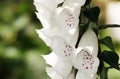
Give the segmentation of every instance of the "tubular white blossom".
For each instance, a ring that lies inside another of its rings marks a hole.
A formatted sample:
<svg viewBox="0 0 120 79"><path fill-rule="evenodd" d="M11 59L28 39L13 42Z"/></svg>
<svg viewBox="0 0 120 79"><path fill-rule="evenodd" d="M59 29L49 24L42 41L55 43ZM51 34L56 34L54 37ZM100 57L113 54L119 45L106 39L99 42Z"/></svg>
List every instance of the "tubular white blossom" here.
<svg viewBox="0 0 120 79"><path fill-rule="evenodd" d="M77 51L72 60L74 67L78 69L80 73L81 72L82 72L88 75L89 76L94 76L96 73L98 69L99 63L99 61L97 57L98 51L98 40L96 35L93 31L93 30L89 28L83 35L78 46L78 47Z"/></svg>
<svg viewBox="0 0 120 79"><path fill-rule="evenodd" d="M36 13L38 18L39 18L44 28L45 28L43 32L43 30L40 31L39 29L39 32L37 32L39 35L40 36L42 32L42 36L43 34L44 35L49 38L52 39L51 37L57 36L61 36L63 38L68 42L69 42L73 45L75 45L78 38L78 27L79 19L78 19L80 14L80 10L81 6L77 7L69 5L65 5L57 8L58 4L64 1L63 0L59 0L49 1L51 0L44 1L42 0L38 1L40 0L35 0L34 3L36 7L36 8L38 11L38 13ZM41 37L41 38L46 41L47 43L46 39L47 40L49 39L42 38L43 36ZM74 37L74 42L72 42L72 41ZM50 4L48 7L47 4ZM68 0L64 0L66 1ZM47 45L49 45L48 43Z"/></svg>
<svg viewBox="0 0 120 79"><path fill-rule="evenodd" d="M91 55L97 56L98 52L98 39L94 31L90 28L83 34L83 35L81 39L78 47L81 48L85 48L89 49Z"/></svg>
<svg viewBox="0 0 120 79"><path fill-rule="evenodd" d="M96 74L99 64L99 61L97 57L90 54L90 51L85 49L81 49L83 50L79 51L79 54L78 52L77 57L76 55L74 59L73 57L73 63L74 67L78 69L80 71L87 74L88 76L92 76L92 75ZM79 62L79 63L78 64L78 62Z"/></svg>

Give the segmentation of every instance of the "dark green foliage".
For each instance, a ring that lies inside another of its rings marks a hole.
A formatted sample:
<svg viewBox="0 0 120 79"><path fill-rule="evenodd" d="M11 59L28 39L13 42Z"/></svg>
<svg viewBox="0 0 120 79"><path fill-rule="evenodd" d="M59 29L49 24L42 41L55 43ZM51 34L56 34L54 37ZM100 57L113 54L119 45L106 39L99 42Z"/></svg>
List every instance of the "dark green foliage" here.
<svg viewBox="0 0 120 79"><path fill-rule="evenodd" d="M108 25L103 25L99 26L99 29L103 29L112 28L119 28L120 26L120 25L116 24L106 24Z"/></svg>
<svg viewBox="0 0 120 79"><path fill-rule="evenodd" d="M100 10L99 7L94 7L92 8L86 9L84 12L84 14L88 19L97 24L98 22Z"/></svg>
<svg viewBox="0 0 120 79"><path fill-rule="evenodd" d="M119 66L118 61L119 61L119 57L116 52L110 51L103 51L101 54L101 59L110 65L110 67L114 68L119 70Z"/></svg>
<svg viewBox="0 0 120 79"><path fill-rule="evenodd" d="M113 46L112 38L109 36L106 37L102 39L100 39L100 43L108 47L110 50L115 51L114 44Z"/></svg>
<svg viewBox="0 0 120 79"><path fill-rule="evenodd" d="M100 75L100 79L108 79L108 68L104 67L103 66L102 71Z"/></svg>
<svg viewBox="0 0 120 79"><path fill-rule="evenodd" d="M86 0L85 6L89 5L90 4L92 0Z"/></svg>

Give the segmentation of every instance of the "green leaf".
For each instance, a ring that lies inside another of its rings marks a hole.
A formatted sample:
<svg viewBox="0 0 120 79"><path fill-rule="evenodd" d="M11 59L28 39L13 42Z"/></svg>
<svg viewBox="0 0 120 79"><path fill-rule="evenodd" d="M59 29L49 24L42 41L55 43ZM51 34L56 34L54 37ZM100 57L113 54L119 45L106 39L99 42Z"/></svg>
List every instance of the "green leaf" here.
<svg viewBox="0 0 120 79"><path fill-rule="evenodd" d="M100 79L108 79L108 68L104 67L103 66L102 72L100 74Z"/></svg>
<svg viewBox="0 0 120 79"><path fill-rule="evenodd" d="M99 29L104 29L111 28L115 28L120 27L120 25L116 24L110 24L106 25L103 25L99 26Z"/></svg>
<svg viewBox="0 0 120 79"><path fill-rule="evenodd" d="M86 0L85 6L90 4L92 0Z"/></svg>
<svg viewBox="0 0 120 79"><path fill-rule="evenodd" d="M101 54L101 59L110 65L111 67L119 70L119 66L118 61L119 61L119 57L116 52L110 51L103 51Z"/></svg>
<svg viewBox="0 0 120 79"><path fill-rule="evenodd" d="M112 38L109 36L106 37L100 40L100 43L108 47L110 50L115 51L114 44L113 46Z"/></svg>
<svg viewBox="0 0 120 79"><path fill-rule="evenodd" d="M89 19L95 23L99 22L98 21L99 16L100 12L100 11L99 7L92 7L94 8L87 9L84 11L84 15Z"/></svg>

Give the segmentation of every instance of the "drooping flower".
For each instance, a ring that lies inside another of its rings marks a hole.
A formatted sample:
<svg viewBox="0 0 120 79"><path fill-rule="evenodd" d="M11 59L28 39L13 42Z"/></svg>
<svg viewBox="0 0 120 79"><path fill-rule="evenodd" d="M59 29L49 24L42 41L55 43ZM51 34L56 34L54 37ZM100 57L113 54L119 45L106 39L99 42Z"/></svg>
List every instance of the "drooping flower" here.
<svg viewBox="0 0 120 79"><path fill-rule="evenodd" d="M99 61L97 57L98 51L98 39L95 33L92 29L89 28L83 35L78 46L78 48L76 53L72 60L73 64L76 69L78 69L78 73L76 79L80 79L81 75L83 77L81 78L88 79L96 79L94 78L98 69L99 63Z"/></svg>
<svg viewBox="0 0 120 79"><path fill-rule="evenodd" d="M63 0L58 0L60 1L56 0L52 1L48 0L47 1L39 0L41 1L35 0L34 3L36 6L37 11L38 9L38 13L36 13L42 24L44 28L39 30L37 30L38 35L39 33L40 38L41 38L45 41L47 45L50 45L51 41L46 38L48 38L52 39L52 37L56 36L60 36L66 40L66 41L73 43L74 46L77 40L78 34L78 26L79 20L80 10L81 6L85 3L86 0L78 0L79 3L76 2L77 1L71 0L66 0L63 2ZM59 7L57 7L62 1L63 3L63 6ZM69 6L67 3L67 2L71 4ZM46 6L47 5L45 4L51 4L48 6ZM74 42L72 42L70 41L74 40ZM77 7L75 4L77 3ZM44 6L42 5L46 5Z"/></svg>
<svg viewBox="0 0 120 79"><path fill-rule="evenodd" d="M62 79L73 79L74 79L74 76L72 76L72 74L73 75L72 70L72 66L73 68L71 61L70 60L72 56L72 54L75 50L74 47L73 47L64 40L63 38L59 37L55 37L54 36L53 41L51 45L52 51L53 52L48 55L45 55L43 56L46 61L46 63L47 63L53 67L48 68L54 71L53 72L54 73L56 72L60 77L61 75ZM51 74L52 72L53 71L46 70L48 71L48 76L50 72ZM50 77L53 79L55 78ZM73 78L69 77L71 76ZM55 60L53 59L56 58ZM48 60L51 59L53 60Z"/></svg>
<svg viewBox="0 0 120 79"><path fill-rule="evenodd" d="M92 31L94 30L88 29L83 35L80 41L79 46L77 49L72 46L71 44L67 43L64 39L60 37L56 37L53 39L53 43L52 43L51 47L53 50L53 51L50 55L44 56L45 59L47 63L51 65L52 66L51 69L53 70L54 74L55 72L60 76L65 79L69 79L70 74L72 74L73 76L73 78L70 79L74 79L74 74L72 71L72 69L73 67L77 69L78 69L78 71L75 79L82 79L80 78L89 79L95 79L96 73L98 68L99 62L98 57L97 59L98 47L98 43L97 39L98 41L96 34ZM52 61L54 61L54 63L49 59L53 59L53 56L52 55L58 59ZM50 72L51 71L48 71L48 75Z"/></svg>

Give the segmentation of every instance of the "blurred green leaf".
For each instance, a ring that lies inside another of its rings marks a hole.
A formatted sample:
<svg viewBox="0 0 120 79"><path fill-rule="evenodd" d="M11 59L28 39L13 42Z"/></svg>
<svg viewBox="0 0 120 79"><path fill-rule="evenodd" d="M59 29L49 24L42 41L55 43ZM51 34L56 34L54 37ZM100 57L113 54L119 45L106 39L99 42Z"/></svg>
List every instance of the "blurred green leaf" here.
<svg viewBox="0 0 120 79"><path fill-rule="evenodd" d="M46 66L45 62L41 56L42 55L38 52L40 51L33 50L29 50L31 51L26 51L25 55L24 55L26 63L27 63L27 67L29 71L29 72L25 74L29 74L29 77L27 78L32 79L50 79L47 75L45 68ZM33 54L33 52L34 52L34 53Z"/></svg>
<svg viewBox="0 0 120 79"><path fill-rule="evenodd" d="M115 51L114 44L113 46L112 38L109 36L106 37L102 39L100 39L100 43L106 46L113 51Z"/></svg>
<svg viewBox="0 0 120 79"><path fill-rule="evenodd" d="M22 75L24 71L25 64L23 60L21 59L23 58L19 59L12 59L4 57L0 57L0 79L12 79L10 78L17 79L21 79Z"/></svg>
<svg viewBox="0 0 120 79"><path fill-rule="evenodd" d="M14 20L13 21L12 25L13 27L16 31L20 31L21 30L26 28L24 27L28 27L26 26L30 25L30 18L28 14L24 14L20 16Z"/></svg>
<svg viewBox="0 0 120 79"><path fill-rule="evenodd" d="M5 25L1 25L4 27L1 27L0 34L0 35L2 42L4 42L6 44L10 44L14 42L15 42L16 38L16 31L9 25L3 24Z"/></svg>
<svg viewBox="0 0 120 79"><path fill-rule="evenodd" d="M18 48L10 46L8 47L6 47L4 53L2 53L2 55L4 58L15 59L20 59L22 56L21 52Z"/></svg>
<svg viewBox="0 0 120 79"><path fill-rule="evenodd" d="M119 66L118 61L119 61L119 57L116 52L110 51L103 51L101 54L101 59L110 65L111 67L119 70Z"/></svg>
<svg viewBox="0 0 120 79"><path fill-rule="evenodd" d="M41 56L41 54L47 54L50 52L50 48L40 39L35 31L36 27L41 28L41 25L34 12L35 11L35 7L33 4L33 0L0 0L0 79L49 79L45 71L45 63ZM29 52L26 52L27 51Z"/></svg>

